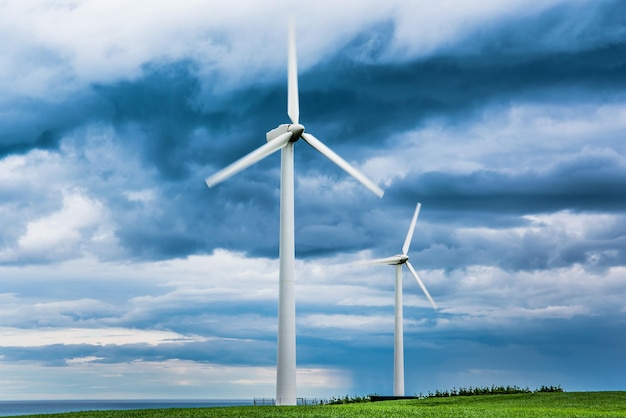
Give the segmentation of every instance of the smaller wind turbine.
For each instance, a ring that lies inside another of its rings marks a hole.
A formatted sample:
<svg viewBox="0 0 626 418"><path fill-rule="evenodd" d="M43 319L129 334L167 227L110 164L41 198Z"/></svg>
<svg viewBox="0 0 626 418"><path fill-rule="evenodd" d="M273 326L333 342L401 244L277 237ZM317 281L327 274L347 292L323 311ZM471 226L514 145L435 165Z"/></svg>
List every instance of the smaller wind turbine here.
<svg viewBox="0 0 626 418"><path fill-rule="evenodd" d="M403 343L402 278L402 264L406 265L428 299L433 308L437 310L437 306L422 281L409 261L408 252L412 239L417 220L422 204L418 202L405 240L402 249L402 253L386 258L372 260L370 263L377 264L396 265L395 302L395 321L394 344L394 396L404 396L404 354Z"/></svg>

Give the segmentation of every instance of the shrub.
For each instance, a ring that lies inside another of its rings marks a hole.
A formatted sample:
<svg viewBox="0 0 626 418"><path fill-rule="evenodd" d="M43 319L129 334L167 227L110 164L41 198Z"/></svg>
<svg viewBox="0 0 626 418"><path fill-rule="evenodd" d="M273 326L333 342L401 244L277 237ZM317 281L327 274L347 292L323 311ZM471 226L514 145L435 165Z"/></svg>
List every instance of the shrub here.
<svg viewBox="0 0 626 418"><path fill-rule="evenodd" d="M461 387L457 390L456 387L451 390L443 390L445 391L436 390L434 394L429 391L426 397L431 398L462 396L488 395L505 394L533 393L544 392L564 392L560 385L558 386L547 386L543 385L533 392L528 387L524 388L521 388L517 386L499 386L493 385L490 387L473 387L471 386L467 388ZM420 398L424 396L420 394Z"/></svg>

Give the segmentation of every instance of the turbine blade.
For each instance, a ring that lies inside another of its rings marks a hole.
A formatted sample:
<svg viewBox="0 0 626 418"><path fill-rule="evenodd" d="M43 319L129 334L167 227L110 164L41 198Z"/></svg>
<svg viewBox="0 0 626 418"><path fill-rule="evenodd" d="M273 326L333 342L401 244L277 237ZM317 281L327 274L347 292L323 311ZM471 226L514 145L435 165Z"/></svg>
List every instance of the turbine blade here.
<svg viewBox="0 0 626 418"><path fill-rule="evenodd" d="M292 136L292 132L287 132L270 141L216 173L206 179L205 181L208 187L212 187L271 154L287 145Z"/></svg>
<svg viewBox="0 0 626 418"><path fill-rule="evenodd" d="M407 255L412 239L417 220L420 211L421 205L419 201L416 206L414 214L403 246L402 249L402 254Z"/></svg>
<svg viewBox="0 0 626 418"><path fill-rule="evenodd" d="M363 261L364 264L380 264L395 265L400 264L398 256L393 256L391 257L368 260Z"/></svg>
<svg viewBox="0 0 626 418"><path fill-rule="evenodd" d="M434 309L438 309L436 304L429 293L422 281L419 277L412 265L407 261L405 264L406 264L409 270L419 285L431 304Z"/></svg>
<svg viewBox="0 0 626 418"><path fill-rule="evenodd" d="M359 171L353 167L347 162L333 151L312 135L307 133L303 133L302 137L306 142L341 168L353 177L379 197L383 197L384 191Z"/></svg>
<svg viewBox="0 0 626 418"><path fill-rule="evenodd" d="M292 16L289 20L288 60L288 115L293 124L299 124L299 108L298 85L297 56L295 33L295 24L294 19Z"/></svg>

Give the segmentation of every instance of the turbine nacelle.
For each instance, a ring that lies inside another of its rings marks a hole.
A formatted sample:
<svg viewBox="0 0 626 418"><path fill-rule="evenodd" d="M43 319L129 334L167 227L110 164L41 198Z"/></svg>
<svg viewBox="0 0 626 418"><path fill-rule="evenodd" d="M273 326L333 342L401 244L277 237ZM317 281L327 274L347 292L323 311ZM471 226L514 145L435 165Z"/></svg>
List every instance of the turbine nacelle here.
<svg viewBox="0 0 626 418"><path fill-rule="evenodd" d="M407 263L409 258L408 255L404 254L398 254L393 256L385 258L380 259L376 259L367 261L368 264L376 264L397 265L401 265Z"/></svg>
<svg viewBox="0 0 626 418"><path fill-rule="evenodd" d="M407 262L409 258L408 255L404 254L399 254L394 256L398 261L395 263L393 264L403 264Z"/></svg>
<svg viewBox="0 0 626 418"><path fill-rule="evenodd" d="M269 142L274 139L285 133L289 132L289 124L281 124L276 128L266 133L266 138L267 142Z"/></svg>

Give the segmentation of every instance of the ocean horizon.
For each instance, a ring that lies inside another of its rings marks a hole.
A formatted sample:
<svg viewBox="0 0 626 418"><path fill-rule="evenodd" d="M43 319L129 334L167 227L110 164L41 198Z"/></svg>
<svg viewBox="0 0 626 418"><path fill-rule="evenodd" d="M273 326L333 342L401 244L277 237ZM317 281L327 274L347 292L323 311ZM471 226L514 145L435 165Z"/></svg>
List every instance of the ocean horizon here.
<svg viewBox="0 0 626 418"><path fill-rule="evenodd" d="M273 398L257 398L253 399L230 399L182 400L178 399L166 400L153 400L149 399L137 400L13 400L0 400L0 417L40 414L47 414L71 412L103 410L125 410L148 409L179 408L196 408L238 406L253 406L256 400L257 404L271 404Z"/></svg>

